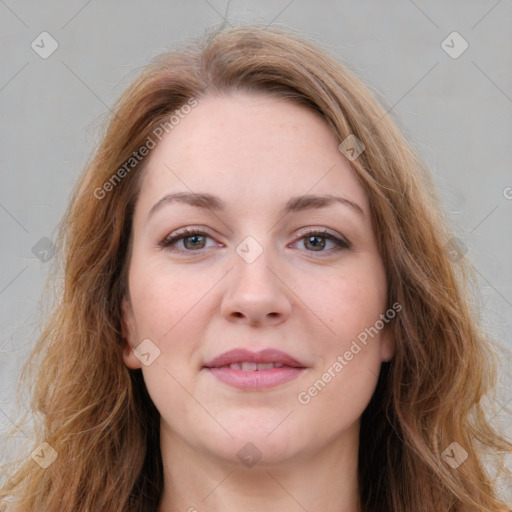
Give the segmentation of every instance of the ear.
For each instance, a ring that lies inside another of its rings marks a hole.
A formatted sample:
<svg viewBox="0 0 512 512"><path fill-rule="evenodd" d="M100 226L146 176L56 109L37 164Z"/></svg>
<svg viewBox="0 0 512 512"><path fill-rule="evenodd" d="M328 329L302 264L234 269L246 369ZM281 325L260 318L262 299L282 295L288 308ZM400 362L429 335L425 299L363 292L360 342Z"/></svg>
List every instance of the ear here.
<svg viewBox="0 0 512 512"><path fill-rule="evenodd" d="M393 334L389 326L385 326L387 327L382 331L380 338L380 358L382 362L386 362L390 361L393 357L395 352L395 342Z"/></svg>
<svg viewBox="0 0 512 512"><path fill-rule="evenodd" d="M131 369L139 369L142 365L141 361L136 357L133 350L138 344L136 323L131 302L125 297L122 301L122 333L124 341L123 359L126 366Z"/></svg>

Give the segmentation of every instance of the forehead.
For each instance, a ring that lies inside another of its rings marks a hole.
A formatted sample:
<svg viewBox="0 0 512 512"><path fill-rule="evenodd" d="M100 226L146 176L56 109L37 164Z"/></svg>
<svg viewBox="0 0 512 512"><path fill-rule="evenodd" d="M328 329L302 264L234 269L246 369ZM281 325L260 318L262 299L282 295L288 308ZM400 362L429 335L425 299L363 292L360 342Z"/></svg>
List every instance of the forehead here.
<svg viewBox="0 0 512 512"><path fill-rule="evenodd" d="M146 212L163 194L175 192L207 192L224 198L228 204L235 203L248 207L270 208L277 203L284 203L291 196L310 194L342 194L359 203L363 209L367 210L367 198L349 162L338 149L339 141L326 122L318 114L307 108L269 95L237 92L229 95L209 96L198 100L198 105L182 118L151 152L145 169L139 201Z"/></svg>

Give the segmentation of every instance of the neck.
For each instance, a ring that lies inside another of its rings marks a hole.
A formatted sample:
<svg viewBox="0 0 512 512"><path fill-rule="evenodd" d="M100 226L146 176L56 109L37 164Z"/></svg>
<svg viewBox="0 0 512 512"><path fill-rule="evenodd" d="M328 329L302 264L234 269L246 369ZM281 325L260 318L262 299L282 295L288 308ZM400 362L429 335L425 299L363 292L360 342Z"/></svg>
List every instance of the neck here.
<svg viewBox="0 0 512 512"><path fill-rule="evenodd" d="M341 437L314 453L301 454L287 460L263 464L263 459L250 468L245 467L235 458L230 462L209 453L200 453L166 430L162 423L161 436L161 445L164 468L164 490L158 512L229 512L243 510L264 510L268 512L300 512L316 510L327 512L360 512L357 471L359 425L355 425Z"/></svg>

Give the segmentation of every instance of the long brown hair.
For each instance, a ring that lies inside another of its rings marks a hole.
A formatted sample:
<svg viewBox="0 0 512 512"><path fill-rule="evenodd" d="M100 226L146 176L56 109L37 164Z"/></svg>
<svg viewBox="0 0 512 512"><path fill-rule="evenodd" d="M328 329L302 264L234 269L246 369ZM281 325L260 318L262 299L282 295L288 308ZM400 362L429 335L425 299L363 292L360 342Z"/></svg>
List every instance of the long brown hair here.
<svg viewBox="0 0 512 512"><path fill-rule="evenodd" d="M53 310L21 375L33 389L32 409L38 414L35 447L45 440L59 456L44 470L32 460L21 460L2 489L0 497L13 497L16 512L148 511L157 509L162 492L163 473L159 442L159 415L147 392L140 370L128 370L122 359L123 336L120 304L126 293L132 216L146 160L137 156L161 128L172 129L170 115L208 94L227 93L236 89L268 94L305 106L320 114L342 143L350 134L361 140L366 149L351 163L368 195L379 247L387 272L389 305L398 302L403 309L392 325L396 346L394 360L383 365L377 389L362 417L358 472L363 512L508 511L484 465L485 456L512 452L512 445L492 427L482 402L495 385L494 348L480 329L469 299L471 279L465 259L450 257L451 232L443 220L430 178L418 157L372 94L348 69L318 47L288 30L248 25L214 33L179 50L166 52L151 62L119 99L97 152L80 177L58 235L59 256L54 276L64 275Z"/></svg>

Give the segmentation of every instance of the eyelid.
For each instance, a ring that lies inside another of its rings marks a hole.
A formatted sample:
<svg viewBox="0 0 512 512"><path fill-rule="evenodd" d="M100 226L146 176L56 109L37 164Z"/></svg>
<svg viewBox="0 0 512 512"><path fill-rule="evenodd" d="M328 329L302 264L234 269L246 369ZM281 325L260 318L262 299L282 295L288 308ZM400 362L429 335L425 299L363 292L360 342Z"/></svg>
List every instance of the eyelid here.
<svg viewBox="0 0 512 512"><path fill-rule="evenodd" d="M300 230L297 236L302 237L306 236L310 234L315 234L329 236L339 239L344 242L348 245L350 244L349 240L342 234L324 227L307 227Z"/></svg>

